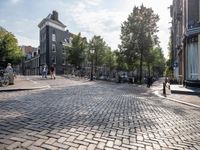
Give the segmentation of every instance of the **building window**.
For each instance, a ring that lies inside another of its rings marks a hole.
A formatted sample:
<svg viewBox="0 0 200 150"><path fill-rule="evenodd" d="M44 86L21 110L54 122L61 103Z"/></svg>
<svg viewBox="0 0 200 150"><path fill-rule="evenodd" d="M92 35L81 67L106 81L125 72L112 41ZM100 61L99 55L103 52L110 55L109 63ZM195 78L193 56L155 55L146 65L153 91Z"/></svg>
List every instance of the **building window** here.
<svg viewBox="0 0 200 150"><path fill-rule="evenodd" d="M56 45L54 44L52 44L52 52L56 52Z"/></svg>
<svg viewBox="0 0 200 150"><path fill-rule="evenodd" d="M64 57L62 60L62 65L65 65L66 63L66 59Z"/></svg>
<svg viewBox="0 0 200 150"><path fill-rule="evenodd" d="M42 33L44 34L40 34L40 41L45 41L46 39L46 33Z"/></svg>
<svg viewBox="0 0 200 150"><path fill-rule="evenodd" d="M56 39L56 35L54 34L52 34L52 41L54 41L55 43Z"/></svg>
<svg viewBox="0 0 200 150"><path fill-rule="evenodd" d="M44 33L43 36L43 41L47 40L46 39L46 33Z"/></svg>
<svg viewBox="0 0 200 150"><path fill-rule="evenodd" d="M52 56L52 64L56 64L56 56Z"/></svg>
<svg viewBox="0 0 200 150"><path fill-rule="evenodd" d="M62 53L65 54L66 53L66 49L63 47L62 49Z"/></svg>

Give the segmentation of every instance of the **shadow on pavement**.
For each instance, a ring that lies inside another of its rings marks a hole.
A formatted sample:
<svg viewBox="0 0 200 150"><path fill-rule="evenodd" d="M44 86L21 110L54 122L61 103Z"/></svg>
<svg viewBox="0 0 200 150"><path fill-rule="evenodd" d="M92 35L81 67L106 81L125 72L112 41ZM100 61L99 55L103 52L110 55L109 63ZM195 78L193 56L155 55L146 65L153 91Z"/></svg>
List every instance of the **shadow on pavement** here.
<svg viewBox="0 0 200 150"><path fill-rule="evenodd" d="M151 139L156 138L154 132L160 134L160 138L165 138L169 134L163 135L161 134L166 128L173 129L179 126L179 121L185 121L183 117L189 115L186 107L178 107L173 103L171 104L160 99L147 92L147 89L143 89L129 85L99 82L99 83L81 85L64 87L63 89L52 89L40 91L28 92L23 96L12 97L5 101L0 101L0 133L1 137L8 139L11 137L21 136L23 138L29 138L36 141L40 135L46 136L46 138L56 136L62 135L57 133L65 133L63 134L78 136L80 131L87 135L90 134L100 133L105 138L115 139L117 135L119 139L134 137L135 139L139 135L148 135L153 133L154 137L147 137ZM62 132L64 128L66 132ZM142 94L148 93L144 96ZM47 132L43 134L44 130Z"/></svg>

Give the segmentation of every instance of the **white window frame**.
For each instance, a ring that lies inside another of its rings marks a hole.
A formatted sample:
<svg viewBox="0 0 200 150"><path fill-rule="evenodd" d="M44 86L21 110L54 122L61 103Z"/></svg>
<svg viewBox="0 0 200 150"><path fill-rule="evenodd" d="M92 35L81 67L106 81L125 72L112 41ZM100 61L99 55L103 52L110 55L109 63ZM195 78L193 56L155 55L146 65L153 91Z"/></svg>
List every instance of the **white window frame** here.
<svg viewBox="0 0 200 150"><path fill-rule="evenodd" d="M55 42L56 42L56 34L54 32L52 35L52 41Z"/></svg>

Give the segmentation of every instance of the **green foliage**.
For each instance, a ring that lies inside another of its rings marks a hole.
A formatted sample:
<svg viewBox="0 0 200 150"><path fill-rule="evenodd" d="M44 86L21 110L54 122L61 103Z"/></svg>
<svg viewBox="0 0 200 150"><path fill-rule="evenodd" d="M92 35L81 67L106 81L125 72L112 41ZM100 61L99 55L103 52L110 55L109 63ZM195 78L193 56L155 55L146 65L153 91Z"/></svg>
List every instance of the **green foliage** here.
<svg viewBox="0 0 200 150"><path fill-rule="evenodd" d="M116 61L117 57L116 55L106 43L101 36L99 36L95 35L89 42L88 47L88 53L87 51L88 56L88 60L91 62L93 58L95 68L95 72L97 71L97 67L101 67L103 66L110 70L111 70L115 69L117 65ZM93 53L90 52L93 50Z"/></svg>
<svg viewBox="0 0 200 150"><path fill-rule="evenodd" d="M106 46L105 49L106 47L105 51L104 64L111 70L113 70L116 66L116 58L115 53L112 52L110 47Z"/></svg>
<svg viewBox="0 0 200 150"><path fill-rule="evenodd" d="M67 57L69 63L73 65L74 65L75 68L81 68L81 66L84 60L85 60L85 55L86 57L85 51L87 47L87 42L85 38L82 38L80 32L78 35L73 37L72 41L72 45L70 47L66 47L66 51L69 53L68 58Z"/></svg>
<svg viewBox="0 0 200 150"><path fill-rule="evenodd" d="M106 43L101 36L97 36L95 35L91 40L89 43L89 50L92 50L93 48L94 52L93 56L94 62L95 67L102 66L104 63L104 58L106 51L105 53L106 49Z"/></svg>
<svg viewBox="0 0 200 150"><path fill-rule="evenodd" d="M120 71L121 70L128 70L128 66L126 62L125 61L125 57L122 52L116 50L115 52L114 50L114 52L116 56L116 62L117 64L116 69Z"/></svg>
<svg viewBox="0 0 200 150"><path fill-rule="evenodd" d="M93 60L95 68L95 72L97 71L97 67L101 67L104 66L110 69L111 70L115 68L116 66L116 57L115 53L112 52L110 47L107 46L106 43L101 36L96 36L96 35L87 43L86 39L85 38L81 38L81 34L79 33L78 35L73 37L72 44L71 46L65 47L66 50L68 54L67 59L67 61L71 64L76 68L81 68L81 64L85 61L87 62L87 61L91 62L93 58ZM95 52L91 53L91 51L92 50Z"/></svg>
<svg viewBox="0 0 200 150"><path fill-rule="evenodd" d="M142 77L143 63L147 64L150 72L150 65L152 65L154 61L157 57L154 54L153 50L155 45L159 44L157 35L154 34L158 31L157 23L159 19L158 15L154 14L153 10L151 8L147 8L142 5L139 7L134 7L133 11L128 17L127 21L124 21L121 27L121 44L119 45L120 53L120 63L125 62L123 63L127 64L129 70L132 71L138 68L138 64L139 62L140 78L141 81Z"/></svg>
<svg viewBox="0 0 200 150"><path fill-rule="evenodd" d="M173 77L173 73L172 60L172 43L171 39L172 41L171 36L168 44L169 57L167 61L166 62L165 76L169 77Z"/></svg>
<svg viewBox="0 0 200 150"><path fill-rule="evenodd" d="M19 63L23 57L21 49L18 47L18 43L17 40L13 34L8 32L7 31L2 29L1 27L0 29L0 63L1 63L0 65L5 67L5 66L8 62L13 64L15 65Z"/></svg>
<svg viewBox="0 0 200 150"><path fill-rule="evenodd" d="M168 67L168 65L165 70L165 76L169 77L173 77L173 72L171 68L172 67Z"/></svg>
<svg viewBox="0 0 200 150"><path fill-rule="evenodd" d="M152 72L155 73L160 76L164 76L163 75L165 68L165 60L164 55L161 48L159 47L155 47L152 52L153 53L152 56L153 60L151 64L152 66Z"/></svg>

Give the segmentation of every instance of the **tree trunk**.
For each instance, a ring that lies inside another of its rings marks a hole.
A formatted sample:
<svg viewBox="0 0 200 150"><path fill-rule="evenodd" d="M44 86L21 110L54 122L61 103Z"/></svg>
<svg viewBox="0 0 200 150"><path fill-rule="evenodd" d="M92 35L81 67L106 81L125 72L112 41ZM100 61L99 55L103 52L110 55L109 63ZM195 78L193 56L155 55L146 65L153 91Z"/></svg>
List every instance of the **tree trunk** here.
<svg viewBox="0 0 200 150"><path fill-rule="evenodd" d="M148 75L150 78L151 75L151 73L150 70L151 72L150 67L150 63L148 63Z"/></svg>
<svg viewBox="0 0 200 150"><path fill-rule="evenodd" d="M141 50L140 64L140 75L139 79L140 81L140 85L142 83L142 79L143 73L142 71L143 67L142 69L143 63L143 47Z"/></svg>
<svg viewBox="0 0 200 150"><path fill-rule="evenodd" d="M97 53L95 53L95 65L94 69L95 67L94 72L96 76L97 73L97 69L98 61L97 63L98 60Z"/></svg>

